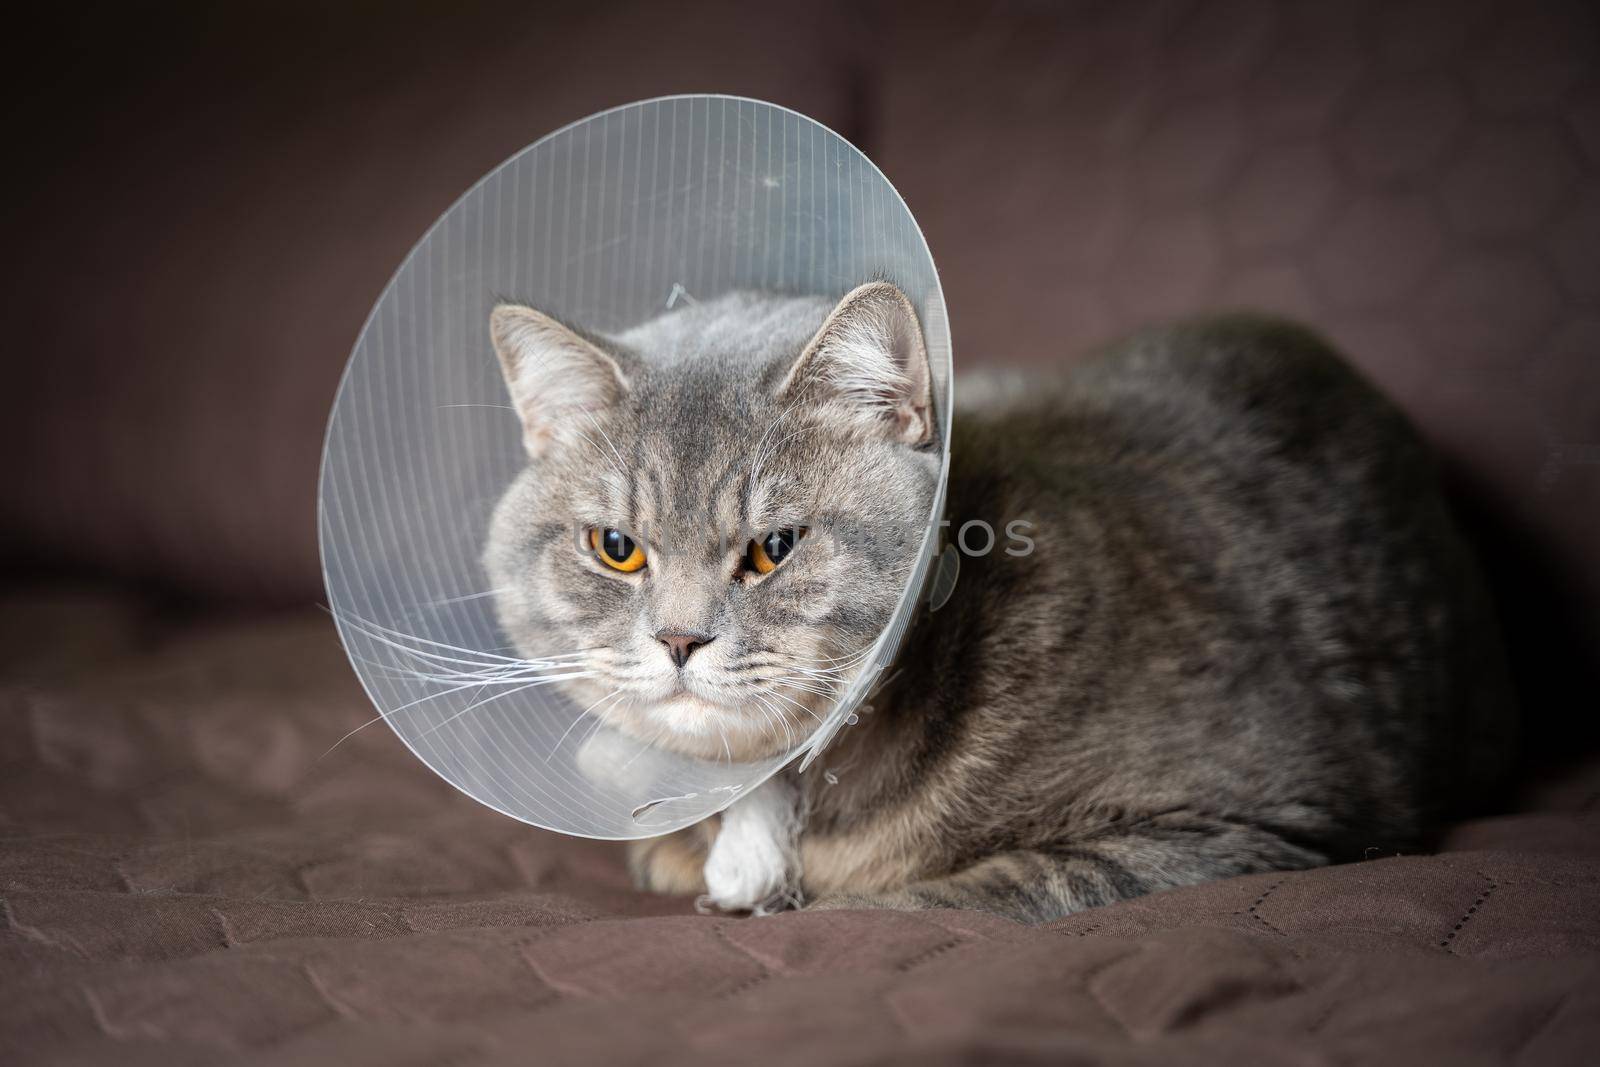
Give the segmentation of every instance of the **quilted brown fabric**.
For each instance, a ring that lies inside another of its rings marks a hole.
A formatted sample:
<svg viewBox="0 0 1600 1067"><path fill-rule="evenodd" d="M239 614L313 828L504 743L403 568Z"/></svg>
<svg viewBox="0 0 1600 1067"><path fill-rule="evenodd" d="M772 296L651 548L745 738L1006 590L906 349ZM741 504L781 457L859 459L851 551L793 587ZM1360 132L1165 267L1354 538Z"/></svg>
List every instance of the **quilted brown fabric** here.
<svg viewBox="0 0 1600 1067"><path fill-rule="evenodd" d="M975 913L795 913L760 920L696 915L690 903L631 892L615 845L558 838L479 808L430 775L380 723L327 750L371 715L323 618L313 614L171 623L128 602L87 595L10 598L0 609L0 933L0 1060L7 1063L292 1064L684 1063L1318 1062L1587 1063L1600 1045L1600 767L1531 799L1525 812L1457 827L1438 855L1393 857L1311 872L1243 878L1148 897L1032 929Z"/></svg>

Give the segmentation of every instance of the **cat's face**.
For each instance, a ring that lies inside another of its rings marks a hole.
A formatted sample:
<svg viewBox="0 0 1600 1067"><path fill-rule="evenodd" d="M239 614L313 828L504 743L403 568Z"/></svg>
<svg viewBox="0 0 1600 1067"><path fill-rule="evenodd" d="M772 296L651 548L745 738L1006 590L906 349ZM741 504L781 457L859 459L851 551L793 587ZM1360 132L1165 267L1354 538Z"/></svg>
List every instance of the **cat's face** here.
<svg viewBox="0 0 1600 1067"><path fill-rule="evenodd" d="M502 625L524 656L580 652L590 677L565 683L576 706L651 744L707 759L748 760L788 750L813 729L894 613L925 531L938 471L928 362L915 312L899 290L881 283L856 290L841 302L738 294L672 312L616 338L584 338L530 309L504 306L495 311L492 331L523 430L530 461L496 509L484 555Z"/></svg>

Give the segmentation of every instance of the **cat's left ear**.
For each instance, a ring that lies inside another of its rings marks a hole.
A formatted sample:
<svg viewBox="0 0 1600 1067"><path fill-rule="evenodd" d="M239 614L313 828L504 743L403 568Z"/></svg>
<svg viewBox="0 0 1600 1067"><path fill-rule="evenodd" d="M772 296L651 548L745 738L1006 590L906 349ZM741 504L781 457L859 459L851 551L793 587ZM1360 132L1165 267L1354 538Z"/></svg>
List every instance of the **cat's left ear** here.
<svg viewBox="0 0 1600 1067"><path fill-rule="evenodd" d="M935 433L931 397L931 372L921 327L911 301L899 288L885 281L858 286L841 300L791 368L780 387L780 395L797 397L809 395L846 416L905 444L919 447L932 441Z"/></svg>
<svg viewBox="0 0 1600 1067"><path fill-rule="evenodd" d="M546 315L523 305L503 304L495 307L490 320L490 337L499 358L512 402L522 422L524 445L529 457L537 460L553 440L582 435L581 415L614 405L626 391L627 380L616 360L579 334Z"/></svg>

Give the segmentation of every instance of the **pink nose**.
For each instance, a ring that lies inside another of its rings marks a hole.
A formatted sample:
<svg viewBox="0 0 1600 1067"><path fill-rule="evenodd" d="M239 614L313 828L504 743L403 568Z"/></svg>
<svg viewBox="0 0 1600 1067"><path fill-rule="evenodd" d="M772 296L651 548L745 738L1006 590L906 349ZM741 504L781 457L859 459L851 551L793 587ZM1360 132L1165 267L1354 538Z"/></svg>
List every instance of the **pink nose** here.
<svg viewBox="0 0 1600 1067"><path fill-rule="evenodd" d="M677 667L682 668L696 649L714 640L714 635L682 631L662 630L654 634L655 638L665 646L671 659Z"/></svg>

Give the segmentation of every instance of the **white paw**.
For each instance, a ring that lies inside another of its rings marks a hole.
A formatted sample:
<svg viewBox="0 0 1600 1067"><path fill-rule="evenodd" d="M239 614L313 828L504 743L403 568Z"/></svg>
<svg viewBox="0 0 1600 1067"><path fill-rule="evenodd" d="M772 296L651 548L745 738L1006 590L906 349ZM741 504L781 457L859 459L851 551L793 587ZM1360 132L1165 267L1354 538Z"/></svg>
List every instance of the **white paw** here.
<svg viewBox="0 0 1600 1067"><path fill-rule="evenodd" d="M781 894L786 887L787 877L785 856L776 848L735 850L730 848L714 848L706 864L705 877L708 892L714 903L725 910L749 910Z"/></svg>
<svg viewBox="0 0 1600 1067"><path fill-rule="evenodd" d="M787 782L774 778L723 812L721 828L713 844L703 870L710 900L723 910L765 910L781 898L797 897L798 873L794 849L797 824L795 791Z"/></svg>

